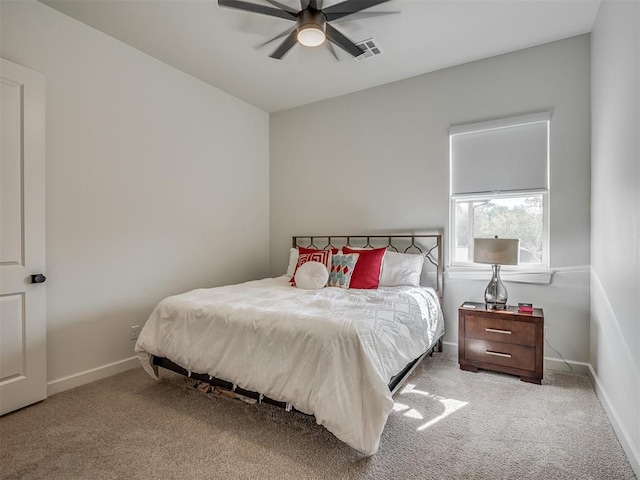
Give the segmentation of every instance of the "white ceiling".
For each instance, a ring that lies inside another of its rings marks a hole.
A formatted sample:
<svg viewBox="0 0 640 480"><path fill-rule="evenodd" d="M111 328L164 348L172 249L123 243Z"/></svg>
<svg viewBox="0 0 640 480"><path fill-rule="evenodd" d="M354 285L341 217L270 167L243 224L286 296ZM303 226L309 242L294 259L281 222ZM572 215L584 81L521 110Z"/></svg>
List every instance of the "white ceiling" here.
<svg viewBox="0 0 640 480"><path fill-rule="evenodd" d="M281 61L267 57L279 43L259 46L294 24L286 20L217 6L217 0L40 0L46 4L142 51L268 112L274 112L376 86L432 71L589 32L593 23L601 0L392 0L369 10L401 12L395 14L347 21L350 17L331 23L355 42L373 37L384 54L358 62L336 46L340 62L336 60L324 46L313 48L296 45ZM279 0L298 9L300 0ZM325 7L340 1L325 0ZM269 4L264 0L249 0L254 3Z"/></svg>

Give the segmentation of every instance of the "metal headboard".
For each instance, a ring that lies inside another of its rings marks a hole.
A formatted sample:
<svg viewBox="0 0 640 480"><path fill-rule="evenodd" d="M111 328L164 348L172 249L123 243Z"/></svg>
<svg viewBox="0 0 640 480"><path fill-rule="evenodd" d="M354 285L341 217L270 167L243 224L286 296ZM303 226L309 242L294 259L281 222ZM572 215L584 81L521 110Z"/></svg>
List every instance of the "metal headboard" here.
<svg viewBox="0 0 640 480"><path fill-rule="evenodd" d="M339 248L346 246L354 248L380 248L384 247L390 250L401 253L424 253L426 258L435 269L435 283L434 287L440 299L443 299L443 282L444 260L442 234L438 233L430 234L382 235L320 235L292 236L292 247L302 247L322 249Z"/></svg>

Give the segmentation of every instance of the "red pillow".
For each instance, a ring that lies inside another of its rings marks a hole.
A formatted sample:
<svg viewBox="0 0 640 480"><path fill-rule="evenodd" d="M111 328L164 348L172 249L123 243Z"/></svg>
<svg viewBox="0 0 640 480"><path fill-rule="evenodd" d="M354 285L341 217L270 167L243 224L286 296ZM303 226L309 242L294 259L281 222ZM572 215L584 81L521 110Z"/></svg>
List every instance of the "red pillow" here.
<svg viewBox="0 0 640 480"><path fill-rule="evenodd" d="M382 263L386 248L372 249L352 249L348 247L343 247L344 254L357 253L360 255L354 269L349 288L358 289L377 289L379 286Z"/></svg>
<svg viewBox="0 0 640 480"><path fill-rule="evenodd" d="M295 286L295 274L300 266L306 263L311 261L318 262L324 264L328 271L330 268L331 256L331 252L327 250L311 250L311 253L304 253L300 252L294 273L290 280L290 283Z"/></svg>

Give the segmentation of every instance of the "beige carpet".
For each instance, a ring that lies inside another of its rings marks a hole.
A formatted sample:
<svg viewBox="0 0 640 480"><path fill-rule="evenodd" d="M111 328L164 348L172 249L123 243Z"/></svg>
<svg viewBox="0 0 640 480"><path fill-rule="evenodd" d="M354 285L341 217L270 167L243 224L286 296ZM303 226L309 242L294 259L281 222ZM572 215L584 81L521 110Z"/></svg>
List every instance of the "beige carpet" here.
<svg viewBox="0 0 640 480"><path fill-rule="evenodd" d="M507 479L629 479L636 478L586 377L546 371L542 387L521 382L515 377L485 372L475 374L458 370L455 356L441 354L425 360L412 376L405 389L395 396L396 406L387 423L378 454L366 459L345 445L308 417L266 405L248 405L242 402L201 393L190 386L195 382L168 374L159 383L137 369L54 396L41 403L0 418L0 466L2 479L392 479L453 479L476 478Z"/></svg>

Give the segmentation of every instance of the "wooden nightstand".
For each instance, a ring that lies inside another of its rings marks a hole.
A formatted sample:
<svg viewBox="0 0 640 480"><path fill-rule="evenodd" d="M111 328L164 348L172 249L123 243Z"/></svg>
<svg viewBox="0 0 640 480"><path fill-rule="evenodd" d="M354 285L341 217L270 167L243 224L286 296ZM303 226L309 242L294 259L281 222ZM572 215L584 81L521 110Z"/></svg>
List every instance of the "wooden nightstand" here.
<svg viewBox="0 0 640 480"><path fill-rule="evenodd" d="M543 377L543 361L544 317L542 309L536 307L532 313L519 313L516 306L503 310L487 310L484 303L466 302L462 305L474 305L475 309L459 307L459 363L461 369L476 372L480 369L496 371L520 376L522 381L540 384Z"/></svg>

